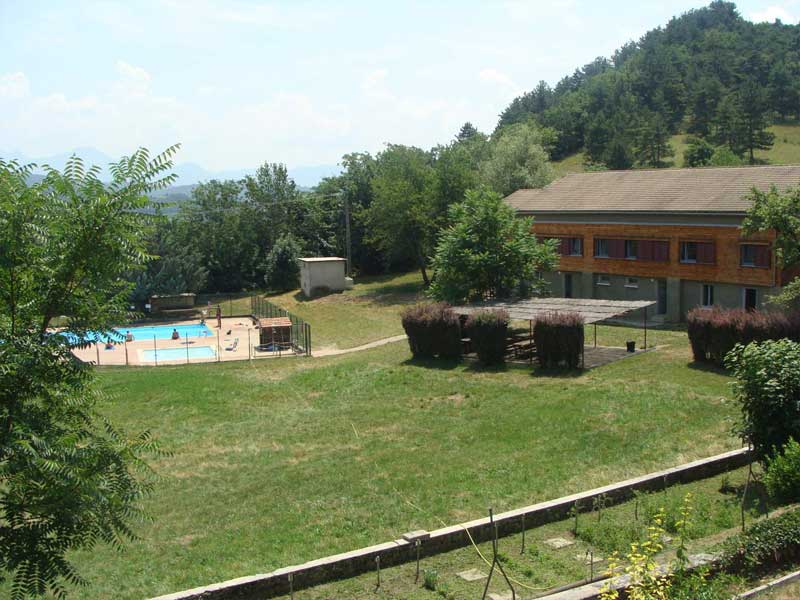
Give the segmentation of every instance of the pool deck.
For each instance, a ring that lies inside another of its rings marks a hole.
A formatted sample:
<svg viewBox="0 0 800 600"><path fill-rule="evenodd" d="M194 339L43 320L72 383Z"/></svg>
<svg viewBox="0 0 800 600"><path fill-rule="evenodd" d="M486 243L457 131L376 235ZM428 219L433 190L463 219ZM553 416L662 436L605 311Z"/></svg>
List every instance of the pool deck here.
<svg viewBox="0 0 800 600"><path fill-rule="evenodd" d="M190 357L188 361L193 364L200 363L271 357L276 355L269 353L257 353L250 347L258 344L259 332L250 318L244 317L222 318L222 327L218 330L215 319L206 320L206 324L212 332L212 336L182 338L177 340L155 340L156 349L178 348L183 349L195 347L210 346L216 355L212 358L198 358ZM155 362L141 360L145 350L154 350L154 340L150 338L115 344L112 349L108 349L102 344L72 351L81 360L104 366L108 365L155 366ZM188 360L184 356L171 360L158 359L158 365L172 365L185 364ZM173 327L179 325L197 325L198 320L157 323L158 326ZM226 349L231 347L238 338L235 349ZM135 326L130 326L131 331L135 334ZM128 329L123 326L122 331Z"/></svg>

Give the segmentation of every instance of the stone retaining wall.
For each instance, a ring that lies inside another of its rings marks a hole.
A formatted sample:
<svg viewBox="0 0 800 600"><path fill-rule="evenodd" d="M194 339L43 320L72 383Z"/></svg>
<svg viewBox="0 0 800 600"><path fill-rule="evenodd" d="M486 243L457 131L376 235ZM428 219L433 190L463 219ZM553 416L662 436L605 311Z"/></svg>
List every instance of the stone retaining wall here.
<svg viewBox="0 0 800 600"><path fill-rule="evenodd" d="M290 578L294 591L338 579L355 576L375 569L378 555L382 568L416 560L416 540L420 541L420 556L429 556L470 545L467 528L477 544L491 539L492 527L488 517L428 532L422 531L412 532L397 540L311 561L300 565L282 568L269 573L245 577L158 597L153 600L260 600L290 593ZM591 512L595 499L604 498L606 507L632 499L635 491L658 491L670 486L708 478L746 465L751 458L748 449L740 449L595 489L497 514L494 520L500 536L519 533L524 525L526 529L565 519L575 507L581 512Z"/></svg>

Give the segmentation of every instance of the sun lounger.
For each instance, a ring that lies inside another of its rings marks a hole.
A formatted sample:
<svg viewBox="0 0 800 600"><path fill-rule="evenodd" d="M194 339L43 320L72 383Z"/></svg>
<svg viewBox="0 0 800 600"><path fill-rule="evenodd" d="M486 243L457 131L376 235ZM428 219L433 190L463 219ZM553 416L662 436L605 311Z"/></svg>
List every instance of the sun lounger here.
<svg viewBox="0 0 800 600"><path fill-rule="evenodd" d="M238 348L238 344L239 340L238 338L234 338L236 339L229 345L225 347L226 352L227 351L234 351Z"/></svg>

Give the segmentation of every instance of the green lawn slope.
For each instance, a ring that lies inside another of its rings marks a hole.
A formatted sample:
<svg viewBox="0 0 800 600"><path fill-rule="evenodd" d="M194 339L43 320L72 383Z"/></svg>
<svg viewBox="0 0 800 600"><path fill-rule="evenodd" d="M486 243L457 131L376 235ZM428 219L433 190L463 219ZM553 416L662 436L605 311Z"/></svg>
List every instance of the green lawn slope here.
<svg viewBox="0 0 800 600"><path fill-rule="evenodd" d="M775 141L773 147L769 150L756 152L756 157L768 164L780 165L785 164L800 164L800 124L782 124L773 126L769 129L775 134ZM554 161L552 165L557 176L561 177L567 174L584 172L584 166L585 156L583 152L578 152L559 161ZM672 168L679 168L684 167L683 154L687 147L687 134L679 134L672 137L670 142L676 154L672 159Z"/></svg>

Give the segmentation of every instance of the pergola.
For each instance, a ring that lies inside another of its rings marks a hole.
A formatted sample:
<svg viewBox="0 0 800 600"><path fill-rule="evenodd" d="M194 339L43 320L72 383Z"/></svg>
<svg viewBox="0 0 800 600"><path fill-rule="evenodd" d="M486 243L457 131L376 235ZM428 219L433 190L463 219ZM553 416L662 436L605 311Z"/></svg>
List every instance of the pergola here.
<svg viewBox="0 0 800 600"><path fill-rule="evenodd" d="M511 320L529 321L532 341L533 322L541 315L554 312L571 312L580 314L584 319L586 324L594 324L594 345L597 346L597 336L596 323L623 316L633 311L643 309L644 348L647 348L647 312L649 307L655 305L656 301L632 301L568 298L532 298L513 301L489 301L467 305L453 307L453 311L460 315L468 315L478 310L487 309L501 309L507 312Z"/></svg>

